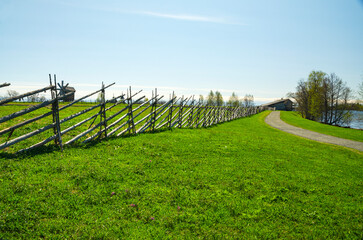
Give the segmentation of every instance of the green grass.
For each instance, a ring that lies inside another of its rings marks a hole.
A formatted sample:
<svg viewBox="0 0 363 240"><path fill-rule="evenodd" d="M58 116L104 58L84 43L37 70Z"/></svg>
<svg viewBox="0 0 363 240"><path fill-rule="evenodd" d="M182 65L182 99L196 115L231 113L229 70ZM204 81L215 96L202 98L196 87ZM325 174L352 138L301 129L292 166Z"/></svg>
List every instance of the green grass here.
<svg viewBox="0 0 363 240"><path fill-rule="evenodd" d="M280 114L280 118L287 123L292 125L295 126L324 134L342 138L358 141L363 142L363 132L362 130L346 128L328 125L313 121L302 118L300 114L296 112L291 112L281 111Z"/></svg>
<svg viewBox="0 0 363 240"><path fill-rule="evenodd" d="M5 154L0 155L0 238L11 239L77 239L158 239L162 238L181 239L272 239L276 238L291 239L362 239L363 225L362 177L363 157L361 152L307 140L285 133L267 126L263 121L268 111L257 115L205 129L179 129L127 138L111 139L92 145L66 148L64 152L53 151L51 146L23 156L15 157Z"/></svg>
<svg viewBox="0 0 363 240"><path fill-rule="evenodd" d="M0 143L4 143L15 139L40 128L47 126L53 122L53 117L51 115L16 129L14 132L9 132L0 136ZM53 127L48 130L17 143L5 149L6 152L10 153L14 153L20 150L31 146L54 135ZM0 124L0 130L6 129L29 119L51 112L51 106L48 106L10 120ZM62 142L65 143L81 133L96 125L100 122L100 115L96 119L94 118L62 135ZM70 107L62 110L61 110L59 114L60 121L70 116L95 105L95 103L78 103ZM37 103L14 103L6 105L0 106L0 118L14 113ZM87 118L99 113L101 107L98 107L90 111L65 122L61 123L60 127L62 131L78 123ZM108 126L129 112L127 108L125 110L126 104L119 104L106 112L106 119L116 113L119 114L106 122ZM141 105L137 104L133 104L133 114L135 124L147 115L153 110L150 106L146 104L137 110L134 110ZM129 125L124 123L128 121L129 117L127 116L107 131L109 134L112 130L116 129L114 136L121 132L129 127ZM156 128L160 122L166 122L169 111L162 111L158 110L159 114L155 126ZM80 142L100 131L100 127L98 127L76 141ZM176 116L179 114L179 106L173 106L173 121L177 120ZM137 125L136 129L140 128L150 119L145 119ZM183 108L183 114L190 110L187 108ZM206 113L203 111L198 118L202 119L202 115ZM67 103L60 103L60 107L64 106ZM197 112L194 109L193 113L195 118ZM106 107L107 108L114 104L107 104ZM120 125L123 125L123 127L117 130ZM122 109L124 112L117 113ZM147 129L146 131L151 131L151 129ZM161 104L156 107L160 108ZM163 128L167 128L166 124Z"/></svg>

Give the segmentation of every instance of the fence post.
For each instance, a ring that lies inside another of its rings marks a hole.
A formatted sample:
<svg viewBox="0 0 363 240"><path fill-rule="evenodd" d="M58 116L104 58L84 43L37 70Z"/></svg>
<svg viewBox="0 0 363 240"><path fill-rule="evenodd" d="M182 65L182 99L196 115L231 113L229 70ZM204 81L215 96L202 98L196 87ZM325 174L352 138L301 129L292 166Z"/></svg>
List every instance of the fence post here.
<svg viewBox="0 0 363 240"><path fill-rule="evenodd" d="M178 127L181 128L182 122L182 116L183 108L184 96L182 96L182 97L179 108L179 112L178 115L179 113L178 120Z"/></svg>
<svg viewBox="0 0 363 240"><path fill-rule="evenodd" d="M156 98L157 94L157 88L155 88L155 98L156 96L154 103L154 108L155 108L153 113L152 122L152 132L154 132L155 128L156 116L157 118L156 114L157 104L157 96Z"/></svg>
<svg viewBox="0 0 363 240"><path fill-rule="evenodd" d="M171 129L172 119L173 110L174 104L174 92L173 90L171 101L172 99L171 107L169 109L168 121L169 129Z"/></svg>
<svg viewBox="0 0 363 240"><path fill-rule="evenodd" d="M128 131L130 135L131 133L131 128L133 134L136 134L135 126L134 124L133 109L133 104L132 97L131 86L129 86L129 88L127 92L128 106L129 106L128 109L129 120L128 121Z"/></svg>
<svg viewBox="0 0 363 240"><path fill-rule="evenodd" d="M63 151L62 141L61 134L60 126L59 115L58 93L56 87L57 85L56 80L56 76L54 73L54 86L51 90L51 95L52 99L55 99L54 103L52 103L52 108L53 124L55 124L55 126L53 128L54 135L56 135L56 136L55 140L54 138L55 144L60 146L61 151ZM49 74L50 85L52 85L52 83L51 74Z"/></svg>
<svg viewBox="0 0 363 240"><path fill-rule="evenodd" d="M102 81L101 95L100 116L100 132L104 131L105 133L105 139L107 136L107 124L106 119L105 102L105 93L104 84ZM98 137L98 139L100 139L102 135L101 133Z"/></svg>
<svg viewBox="0 0 363 240"><path fill-rule="evenodd" d="M191 108L189 117L188 122L188 124L186 125L190 126L192 122L194 110L194 96L193 94L191 105L189 107Z"/></svg>

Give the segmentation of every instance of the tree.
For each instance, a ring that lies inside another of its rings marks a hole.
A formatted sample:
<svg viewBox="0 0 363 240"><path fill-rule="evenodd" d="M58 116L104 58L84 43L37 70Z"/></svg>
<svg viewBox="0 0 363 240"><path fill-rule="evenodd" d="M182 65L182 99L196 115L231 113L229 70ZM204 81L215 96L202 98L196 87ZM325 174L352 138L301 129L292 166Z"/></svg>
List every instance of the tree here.
<svg viewBox="0 0 363 240"><path fill-rule="evenodd" d="M307 85L308 85L309 97L309 113L312 119L310 120L317 120L321 118L321 114L323 113L323 108L324 90L323 83L326 76L326 73L325 73L321 71L312 71L309 75Z"/></svg>
<svg viewBox="0 0 363 240"><path fill-rule="evenodd" d="M203 95L199 95L199 101L203 106L204 102L204 96Z"/></svg>
<svg viewBox="0 0 363 240"><path fill-rule="evenodd" d="M30 102L39 102L40 100L40 98L39 93L34 94L29 96L27 96L27 101Z"/></svg>
<svg viewBox="0 0 363 240"><path fill-rule="evenodd" d="M254 106L254 99L253 95L249 94L246 94L244 98L243 99L242 106L248 108Z"/></svg>
<svg viewBox="0 0 363 240"><path fill-rule="evenodd" d="M295 99L297 103L297 111L299 111L304 118L321 122L332 125L340 125L349 123L351 114L349 110L349 101L351 97L351 90L336 74L332 73L328 75L321 71L312 71L309 75L308 81L300 80L295 93L290 93L289 96Z"/></svg>
<svg viewBox="0 0 363 240"><path fill-rule="evenodd" d="M297 111L300 112L303 118L310 119L309 106L309 93L307 84L308 83L303 80L301 80L298 82L298 86L296 88L296 93L290 93L289 92L288 97L295 99L295 100L297 103Z"/></svg>
<svg viewBox="0 0 363 240"><path fill-rule="evenodd" d="M363 80L359 86L358 92L359 98L362 102L363 100Z"/></svg>
<svg viewBox="0 0 363 240"><path fill-rule="evenodd" d="M207 105L212 106L216 105L216 100L214 92L213 93L212 89L207 97Z"/></svg>
<svg viewBox="0 0 363 240"><path fill-rule="evenodd" d="M216 101L215 99L216 103L216 106L223 106L224 101L223 100L222 94L218 91L216 91L215 93L215 97Z"/></svg>
<svg viewBox="0 0 363 240"><path fill-rule="evenodd" d="M227 102L228 106L236 107L240 105L240 101L239 100L238 95L233 92L230 98L229 99L228 104Z"/></svg>
<svg viewBox="0 0 363 240"><path fill-rule="evenodd" d="M10 97L14 97L19 95L19 93L17 91L13 90L7 90L7 96Z"/></svg>
<svg viewBox="0 0 363 240"><path fill-rule="evenodd" d="M103 95L101 91L97 96L96 101L98 103L100 103L102 100Z"/></svg>

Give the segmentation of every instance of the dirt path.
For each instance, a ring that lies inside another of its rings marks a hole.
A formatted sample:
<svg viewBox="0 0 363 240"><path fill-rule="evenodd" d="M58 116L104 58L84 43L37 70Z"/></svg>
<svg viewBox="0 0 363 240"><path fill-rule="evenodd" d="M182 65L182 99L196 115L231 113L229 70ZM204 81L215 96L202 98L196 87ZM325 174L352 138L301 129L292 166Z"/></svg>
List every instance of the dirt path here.
<svg viewBox="0 0 363 240"><path fill-rule="evenodd" d="M363 143L361 142L350 140L344 139L323 134L300 128L290 125L286 123L280 119L280 112L278 111L273 111L266 117L265 122L271 126L286 132L306 138L317 141L327 143L344 146L345 147L352 148L361 151L363 151Z"/></svg>

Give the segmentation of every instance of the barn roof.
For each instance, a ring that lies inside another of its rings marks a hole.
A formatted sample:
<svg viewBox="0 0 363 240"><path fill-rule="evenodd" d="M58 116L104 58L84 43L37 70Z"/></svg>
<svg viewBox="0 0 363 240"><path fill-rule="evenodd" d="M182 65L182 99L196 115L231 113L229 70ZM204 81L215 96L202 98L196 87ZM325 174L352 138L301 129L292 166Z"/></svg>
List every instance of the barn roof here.
<svg viewBox="0 0 363 240"><path fill-rule="evenodd" d="M293 102L289 99L278 99L280 100L276 100L272 102L261 105L262 106L268 106L276 104L287 101Z"/></svg>
<svg viewBox="0 0 363 240"><path fill-rule="evenodd" d="M74 87L67 86L66 89L66 90L74 92L76 91Z"/></svg>

